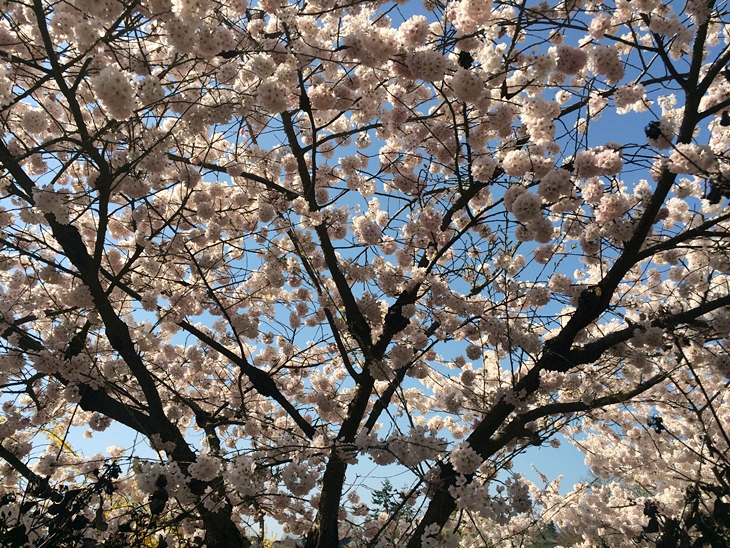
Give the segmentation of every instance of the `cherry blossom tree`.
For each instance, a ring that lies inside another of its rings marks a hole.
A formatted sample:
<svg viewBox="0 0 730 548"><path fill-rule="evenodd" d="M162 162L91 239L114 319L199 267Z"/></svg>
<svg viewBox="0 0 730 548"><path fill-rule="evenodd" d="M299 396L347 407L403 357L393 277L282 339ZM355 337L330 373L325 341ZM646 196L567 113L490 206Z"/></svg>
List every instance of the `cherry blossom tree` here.
<svg viewBox="0 0 730 548"><path fill-rule="evenodd" d="M730 30L726 2L454 0L390 1L178 0L4 0L0 9L0 345L0 402L0 534L14 546L169 546L246 547L266 518L306 540L307 548L334 547L345 537L352 546L465 547L538 545L546 530L565 546L676 546L727 538L730 494L728 382L730 378L730 216L725 207L730 188ZM598 479L562 495L557 480L534 484L510 470L513 456L543 444L559 445L558 433L573 438ZM392 515L372 522L353 468L359 462L401 468L411 480ZM120 444L94 456L69 448L66 435L76 429L120 432ZM138 453L134 441L147 443L156 459ZM395 520L407 504L413 520Z"/></svg>

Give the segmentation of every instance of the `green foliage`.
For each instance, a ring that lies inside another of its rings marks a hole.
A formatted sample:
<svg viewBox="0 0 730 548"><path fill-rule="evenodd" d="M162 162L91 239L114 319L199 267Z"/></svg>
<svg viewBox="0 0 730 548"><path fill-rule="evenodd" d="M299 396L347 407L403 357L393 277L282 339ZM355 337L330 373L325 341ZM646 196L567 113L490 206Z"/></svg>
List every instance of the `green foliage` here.
<svg viewBox="0 0 730 548"><path fill-rule="evenodd" d="M413 519L417 514L411 505L407 504L406 499L407 492L397 490L387 478L381 482L381 488L373 491L371 498L373 507L370 513L371 519L376 520L381 512L385 512L396 521Z"/></svg>

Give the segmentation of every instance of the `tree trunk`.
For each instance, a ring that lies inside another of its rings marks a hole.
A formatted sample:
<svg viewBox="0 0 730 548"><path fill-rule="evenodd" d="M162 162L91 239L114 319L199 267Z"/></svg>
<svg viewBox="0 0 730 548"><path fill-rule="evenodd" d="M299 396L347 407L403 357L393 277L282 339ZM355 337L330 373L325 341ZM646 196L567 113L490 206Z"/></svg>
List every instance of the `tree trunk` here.
<svg viewBox="0 0 730 548"><path fill-rule="evenodd" d="M347 465L341 459L334 450L323 478L324 487L322 492L319 507L319 511L314 525L307 538L305 548L337 548L339 544L338 518L340 502L345 475Z"/></svg>

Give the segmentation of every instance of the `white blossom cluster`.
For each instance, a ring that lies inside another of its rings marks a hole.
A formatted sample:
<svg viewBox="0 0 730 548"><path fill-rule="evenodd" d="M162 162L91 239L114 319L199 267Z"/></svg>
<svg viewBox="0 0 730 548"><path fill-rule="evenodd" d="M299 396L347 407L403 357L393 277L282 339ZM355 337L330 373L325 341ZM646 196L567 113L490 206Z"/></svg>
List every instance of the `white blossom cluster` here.
<svg viewBox="0 0 730 548"><path fill-rule="evenodd" d="M103 68L97 76L92 81L93 90L95 95L110 117L119 120L123 120L129 118L133 113L136 106L135 95L135 91L130 81L129 75L120 70L117 66L110 64Z"/></svg>

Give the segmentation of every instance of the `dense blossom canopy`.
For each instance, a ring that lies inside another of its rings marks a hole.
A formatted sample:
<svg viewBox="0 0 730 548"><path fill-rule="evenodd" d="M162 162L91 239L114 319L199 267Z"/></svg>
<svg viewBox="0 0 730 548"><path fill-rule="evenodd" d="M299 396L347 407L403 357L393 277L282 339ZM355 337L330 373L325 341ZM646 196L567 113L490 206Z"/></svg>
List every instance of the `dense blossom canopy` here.
<svg viewBox="0 0 730 548"><path fill-rule="evenodd" d="M727 547L729 487L730 276L730 29L726 1L594 0L372 0L1 0L0 5L0 484L0 534L10 546L71 546L246 547L268 519L313 547L334 547L346 537L352 547L471 547L537 545L542 537L564 546L689 546L698 538ZM555 477L536 485L511 470L514 456L540 445L559 446L561 432L581 448L596 480L562 488ZM382 511L375 522L359 487L362 465L407 471L400 507L412 505L408 521ZM119 444L97 455L66 442L69 430L119 431Z"/></svg>

